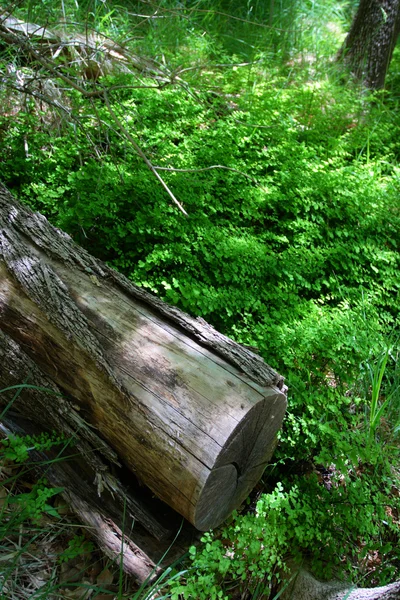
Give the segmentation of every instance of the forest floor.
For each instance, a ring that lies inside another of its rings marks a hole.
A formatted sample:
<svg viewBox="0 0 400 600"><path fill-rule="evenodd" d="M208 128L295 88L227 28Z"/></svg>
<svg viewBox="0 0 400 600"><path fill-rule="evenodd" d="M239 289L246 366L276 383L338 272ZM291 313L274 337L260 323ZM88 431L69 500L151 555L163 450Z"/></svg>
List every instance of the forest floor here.
<svg viewBox="0 0 400 600"><path fill-rule="evenodd" d="M400 50L396 48L384 91L372 94L361 88L334 60L350 24L347 2L305 3L285 2L269 16L265 2L248 13L238 0L230 16L220 3L206 10L198 2L189 10L172 2L138 4L136 12L124 2L112 8L103 1L89 12L73 1L59 4L21 2L13 12L18 19L51 26L57 31L52 67L22 46L0 44L0 143L0 178L20 200L40 212L90 252L164 300L206 320L239 343L250 345L287 379L289 407L274 458L250 503L217 533L210 531L163 585L163 597L203 600L214 598L273 599L290 554L305 560L319 577L339 576L363 586L384 585L400 577L400 388L399 345L400 199L399 136ZM6 445L0 460L0 582L4 600L28 598L124 598L150 600L152 592L138 592L118 566L104 558L55 491L29 478L29 465L22 466ZM104 40L117 40L119 51L107 49ZM31 50L45 52L43 43L33 40ZM169 191L153 176L156 171Z"/></svg>

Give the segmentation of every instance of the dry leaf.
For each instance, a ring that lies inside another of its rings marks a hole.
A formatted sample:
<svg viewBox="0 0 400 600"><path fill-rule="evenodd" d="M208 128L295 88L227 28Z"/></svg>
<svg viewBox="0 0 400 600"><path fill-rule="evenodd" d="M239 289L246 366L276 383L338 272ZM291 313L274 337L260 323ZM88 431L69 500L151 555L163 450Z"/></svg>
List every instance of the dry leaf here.
<svg viewBox="0 0 400 600"><path fill-rule="evenodd" d="M97 584L102 585L108 585L113 583L114 576L112 572L108 569L104 569L97 577Z"/></svg>

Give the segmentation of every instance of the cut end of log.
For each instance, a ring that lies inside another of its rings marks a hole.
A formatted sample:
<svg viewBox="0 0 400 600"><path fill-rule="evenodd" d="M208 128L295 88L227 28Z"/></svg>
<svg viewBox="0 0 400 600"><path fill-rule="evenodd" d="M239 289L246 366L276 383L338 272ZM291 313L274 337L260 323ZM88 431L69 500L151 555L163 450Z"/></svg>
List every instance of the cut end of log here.
<svg viewBox="0 0 400 600"><path fill-rule="evenodd" d="M244 501L261 477L273 453L276 443L276 435L281 426L287 403L285 395L275 387L266 391L265 398L251 408L229 437L206 481L197 503L193 523L198 530L205 531L217 527Z"/></svg>

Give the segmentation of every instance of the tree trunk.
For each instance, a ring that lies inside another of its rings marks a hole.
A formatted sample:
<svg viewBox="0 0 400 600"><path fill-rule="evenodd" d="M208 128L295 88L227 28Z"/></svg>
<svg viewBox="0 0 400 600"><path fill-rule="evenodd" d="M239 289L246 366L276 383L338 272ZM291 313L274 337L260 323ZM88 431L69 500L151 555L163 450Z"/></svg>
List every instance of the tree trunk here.
<svg viewBox="0 0 400 600"><path fill-rule="evenodd" d="M349 66L353 74L366 85L369 89L376 90L383 88L387 72L400 30L400 0L361 0L349 33L339 53L339 58L343 58L344 62Z"/></svg>
<svg viewBox="0 0 400 600"><path fill-rule="evenodd" d="M357 588L348 584L336 581L322 582L316 579L307 571L300 569L296 574L295 570L290 584L284 590L281 596L281 600L400 600L400 581L383 587L371 588Z"/></svg>
<svg viewBox="0 0 400 600"><path fill-rule="evenodd" d="M192 318L146 293L75 245L68 236L51 226L44 217L22 207L2 185L0 191L0 327L62 392L70 396L84 419L94 427L128 467L160 498L201 530L216 527L243 501L260 477L274 449L276 434L280 427L286 406L283 379L259 357L220 334L202 320Z"/></svg>

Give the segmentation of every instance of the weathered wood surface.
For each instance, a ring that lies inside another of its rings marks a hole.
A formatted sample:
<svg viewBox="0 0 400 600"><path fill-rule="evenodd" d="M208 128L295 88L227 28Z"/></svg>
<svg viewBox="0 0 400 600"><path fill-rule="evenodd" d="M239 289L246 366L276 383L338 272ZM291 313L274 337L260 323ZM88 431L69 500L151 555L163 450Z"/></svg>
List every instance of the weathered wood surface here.
<svg viewBox="0 0 400 600"><path fill-rule="evenodd" d="M284 589L281 595L282 600L400 600L400 581L382 587L372 588L359 588L353 585L339 581L320 581L315 578L307 571L302 568L298 568L291 572L292 579L292 583Z"/></svg>
<svg viewBox="0 0 400 600"><path fill-rule="evenodd" d="M113 517L125 510L127 517L140 524L158 541L169 539L174 530L162 524L145 503L122 485L118 475L121 470L117 455L112 449L82 417L71 401L63 395L58 387L40 371L33 361L24 353L16 342L0 331L0 389L5 390L0 395L0 413L6 411L2 421L16 433L22 435L34 435L43 430L60 432L69 443L62 455L68 458L47 467L46 476L53 486L65 487L90 502L93 508L108 510ZM18 388L21 384L27 387ZM30 457L36 461L38 457Z"/></svg>
<svg viewBox="0 0 400 600"><path fill-rule="evenodd" d="M141 582L156 575L159 567L164 568L183 555L198 536L195 529L170 508L153 497L148 489L140 485L124 467L119 465L116 454L84 420L70 400L62 395L56 385L46 377L13 340L0 331L0 389L8 389L0 394L0 413L9 406L0 424L0 436L9 436L9 432L20 435L38 435L43 429L63 432L66 443L45 452L29 451L29 469L34 471L34 477L45 477L50 487L63 487L62 495L79 520L108 556L122 564L124 571ZM26 381L25 387L17 389L21 381Z"/></svg>
<svg viewBox="0 0 400 600"><path fill-rule="evenodd" d="M7 44L12 45L21 49L32 68L36 68L35 60L42 66L49 67L53 76L63 78L71 84L68 69L63 73L59 63L54 62L61 56L66 67L74 66L81 70L81 75L88 79L97 80L99 75L104 75L112 70L126 72L138 71L151 77L161 84L169 82L171 78L165 65L154 60L133 54L123 45L122 46L108 37L95 30L87 29L84 34L77 32L75 27L69 29L64 26L59 28L55 27L42 26L20 20L9 14L0 13L0 39Z"/></svg>
<svg viewBox="0 0 400 600"><path fill-rule="evenodd" d="M131 470L159 497L201 530L217 526L241 503L260 477L274 449L275 437L281 424L286 405L282 378L259 357L218 333L202 320L194 319L154 298L86 253L65 234L52 227L41 215L35 214L17 203L5 188L0 187L0 328L17 342L43 372L78 404L85 419L98 429L101 435Z"/></svg>

